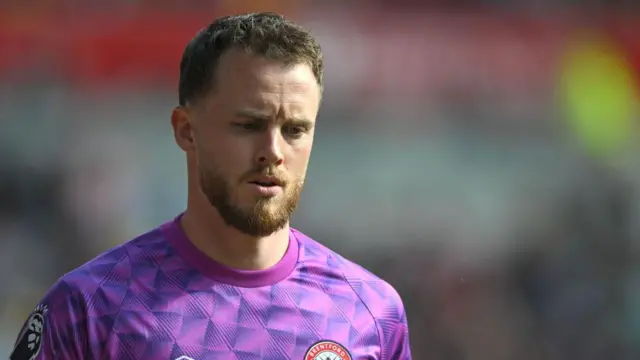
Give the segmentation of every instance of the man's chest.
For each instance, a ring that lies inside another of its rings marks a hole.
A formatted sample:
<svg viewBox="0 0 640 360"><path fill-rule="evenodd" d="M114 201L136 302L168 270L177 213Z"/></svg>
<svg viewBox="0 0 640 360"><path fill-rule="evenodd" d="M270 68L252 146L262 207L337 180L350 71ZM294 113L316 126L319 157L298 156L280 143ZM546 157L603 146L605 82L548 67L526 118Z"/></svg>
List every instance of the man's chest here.
<svg viewBox="0 0 640 360"><path fill-rule="evenodd" d="M266 289L245 292L223 289L215 293L203 293L193 292L179 298L130 308L123 307L115 320L107 343L98 358L117 360L138 358L142 359L195 360L215 359L262 360L350 360L379 359L379 336L374 320L364 306L355 298L348 296L338 297L310 292L293 294L288 294Z"/></svg>

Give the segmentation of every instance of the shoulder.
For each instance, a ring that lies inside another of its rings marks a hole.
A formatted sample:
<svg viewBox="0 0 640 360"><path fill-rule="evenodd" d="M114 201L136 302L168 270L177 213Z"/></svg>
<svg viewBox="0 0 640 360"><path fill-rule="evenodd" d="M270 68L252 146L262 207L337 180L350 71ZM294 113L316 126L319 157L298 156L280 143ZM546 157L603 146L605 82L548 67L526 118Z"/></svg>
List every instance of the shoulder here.
<svg viewBox="0 0 640 360"><path fill-rule="evenodd" d="M157 262L171 254L164 240L163 228L160 227L106 252L61 277L49 290L26 321L18 337L11 359L69 359L102 358L105 344L103 339L108 339L126 298L130 296L132 281L157 273Z"/></svg>
<svg viewBox="0 0 640 360"><path fill-rule="evenodd" d="M360 299L365 304L376 320L383 320L394 313L399 318L404 315L404 308L402 300L395 288L390 284L361 266L319 243L297 230L294 230L294 234L298 237L301 247L300 261L323 266L338 273Z"/></svg>
<svg viewBox="0 0 640 360"><path fill-rule="evenodd" d="M396 289L387 282L362 267L320 244L298 231L293 232L299 240L301 249L299 261L302 267L307 268L307 272L320 273L324 275L324 281L330 284L327 291L336 292L335 287L341 287L340 292L350 291L358 299L370 315L376 327L380 343L381 359L410 360L411 356L406 314L402 300Z"/></svg>
<svg viewBox="0 0 640 360"><path fill-rule="evenodd" d="M56 298L60 297L85 303L85 307L98 311L111 309L120 306L129 288L134 272L144 268L145 264L153 265L155 258L166 252L166 244L163 240L162 228L159 227L141 235L121 245L111 249L99 255L61 277L50 289L45 298L54 302Z"/></svg>

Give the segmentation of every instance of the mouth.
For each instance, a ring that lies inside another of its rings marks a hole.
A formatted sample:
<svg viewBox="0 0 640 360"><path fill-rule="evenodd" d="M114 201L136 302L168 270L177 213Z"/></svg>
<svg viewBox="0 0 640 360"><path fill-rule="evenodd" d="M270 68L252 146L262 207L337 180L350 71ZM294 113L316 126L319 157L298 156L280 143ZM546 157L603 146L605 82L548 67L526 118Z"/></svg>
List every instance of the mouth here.
<svg viewBox="0 0 640 360"><path fill-rule="evenodd" d="M249 184L252 185L254 191L258 194L263 197L272 197L276 196L280 194L284 191L281 183L276 179L257 179L259 180L250 181Z"/></svg>
<svg viewBox="0 0 640 360"><path fill-rule="evenodd" d="M253 181L249 183L251 184L258 185L258 186L265 187L270 187L279 186L273 182L254 181Z"/></svg>
<svg viewBox="0 0 640 360"><path fill-rule="evenodd" d="M265 188L273 188L278 186L280 186L275 183L270 181L252 181L248 183L251 184L259 186Z"/></svg>
<svg viewBox="0 0 640 360"><path fill-rule="evenodd" d="M273 177L263 176L265 177L258 178L251 181L249 181L249 183L263 187L282 187L283 184L284 183L277 178Z"/></svg>

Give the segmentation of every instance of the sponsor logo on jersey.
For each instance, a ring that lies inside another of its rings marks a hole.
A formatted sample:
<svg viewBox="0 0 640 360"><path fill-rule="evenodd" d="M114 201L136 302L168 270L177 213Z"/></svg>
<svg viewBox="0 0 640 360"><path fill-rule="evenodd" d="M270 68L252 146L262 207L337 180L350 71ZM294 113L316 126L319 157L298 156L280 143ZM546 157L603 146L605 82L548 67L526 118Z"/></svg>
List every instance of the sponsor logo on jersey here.
<svg viewBox="0 0 640 360"><path fill-rule="evenodd" d="M352 360L351 356L347 349L343 346L333 341L324 340L316 343L310 347L307 351L305 355L304 360Z"/></svg>
<svg viewBox="0 0 640 360"><path fill-rule="evenodd" d="M46 316L48 309L46 305L38 305L32 313L25 324L24 328L21 332L15 347L10 357L10 360L34 360L40 352L42 345L42 339L45 326Z"/></svg>

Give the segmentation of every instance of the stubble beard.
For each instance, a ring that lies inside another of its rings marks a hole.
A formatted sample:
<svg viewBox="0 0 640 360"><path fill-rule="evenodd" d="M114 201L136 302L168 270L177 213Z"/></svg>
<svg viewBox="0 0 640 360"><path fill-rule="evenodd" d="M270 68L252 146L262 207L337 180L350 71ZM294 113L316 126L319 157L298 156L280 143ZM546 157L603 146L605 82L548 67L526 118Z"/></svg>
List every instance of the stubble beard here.
<svg viewBox="0 0 640 360"><path fill-rule="evenodd" d="M224 222L228 225L235 228L241 232L251 236L261 237L270 235L286 226L296 208L302 189L303 184L302 180L287 183L282 194L282 199L268 198L261 198L248 208L244 208L234 202L232 191L234 189L219 171L199 166L198 173L201 188L210 203L219 213ZM255 172L259 174L260 170Z"/></svg>

